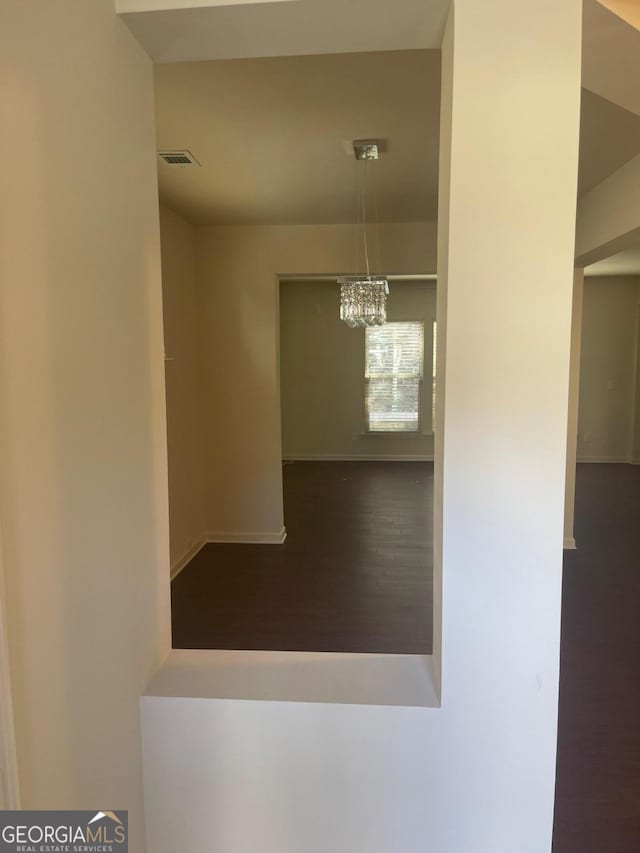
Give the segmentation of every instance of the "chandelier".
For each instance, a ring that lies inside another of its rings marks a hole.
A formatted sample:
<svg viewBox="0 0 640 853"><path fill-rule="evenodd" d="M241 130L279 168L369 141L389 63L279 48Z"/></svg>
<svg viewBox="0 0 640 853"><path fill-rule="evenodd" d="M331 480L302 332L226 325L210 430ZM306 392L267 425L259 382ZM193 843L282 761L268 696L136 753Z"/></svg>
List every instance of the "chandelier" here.
<svg viewBox="0 0 640 853"><path fill-rule="evenodd" d="M387 279L368 277L363 279L347 278L339 279L341 290L340 317L351 328L382 325L386 322L386 298L388 294L388 284Z"/></svg>
<svg viewBox="0 0 640 853"><path fill-rule="evenodd" d="M374 140L360 140L353 143L356 161L362 161L362 167L356 164L356 192L357 206L356 229L355 275L339 278L340 290L340 318L351 328L383 325L387 320L386 304L389 291L387 278L371 274L370 263L367 218L367 186L372 164L379 158L380 148L379 142ZM377 208L377 201L374 184L373 200L378 270L380 267L380 253ZM364 274L357 274L360 259L360 248L362 248ZM362 181L358 180L362 171Z"/></svg>

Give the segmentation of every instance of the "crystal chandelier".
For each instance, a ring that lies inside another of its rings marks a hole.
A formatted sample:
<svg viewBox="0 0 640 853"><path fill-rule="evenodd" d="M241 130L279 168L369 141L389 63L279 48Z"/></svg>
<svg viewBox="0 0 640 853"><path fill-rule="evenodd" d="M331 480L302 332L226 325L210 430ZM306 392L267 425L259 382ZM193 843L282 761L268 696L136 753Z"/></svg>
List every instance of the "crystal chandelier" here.
<svg viewBox="0 0 640 853"><path fill-rule="evenodd" d="M360 140L353 143L356 160L363 161L362 172L362 181L358 182L359 170L357 165L356 174L357 218L356 223L356 273L359 265L360 243L362 246L365 274L344 277L337 280L340 285L340 318L352 328L383 325L387 320L386 303L389 291L387 278L377 275L371 275L367 223L367 183L372 162L378 159L380 151L380 144L374 140ZM380 255L377 212L377 202L374 189L375 234L376 240L378 268L380 268Z"/></svg>

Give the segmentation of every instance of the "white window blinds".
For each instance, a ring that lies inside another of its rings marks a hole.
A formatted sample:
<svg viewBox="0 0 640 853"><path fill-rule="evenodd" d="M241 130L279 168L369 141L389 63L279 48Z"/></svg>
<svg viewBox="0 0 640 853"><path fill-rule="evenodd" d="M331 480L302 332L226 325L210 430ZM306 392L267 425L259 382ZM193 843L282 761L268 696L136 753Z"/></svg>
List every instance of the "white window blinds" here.
<svg viewBox="0 0 640 853"><path fill-rule="evenodd" d="M437 376L436 371L437 349L437 322L435 319L432 324L432 378L431 401L431 428L433 433L435 433L436 415L436 384Z"/></svg>
<svg viewBox="0 0 640 853"><path fill-rule="evenodd" d="M366 327L366 408L367 430L371 432L417 432L420 428L420 420L424 354L424 328L422 322L412 321L408 322L390 322L378 327Z"/></svg>

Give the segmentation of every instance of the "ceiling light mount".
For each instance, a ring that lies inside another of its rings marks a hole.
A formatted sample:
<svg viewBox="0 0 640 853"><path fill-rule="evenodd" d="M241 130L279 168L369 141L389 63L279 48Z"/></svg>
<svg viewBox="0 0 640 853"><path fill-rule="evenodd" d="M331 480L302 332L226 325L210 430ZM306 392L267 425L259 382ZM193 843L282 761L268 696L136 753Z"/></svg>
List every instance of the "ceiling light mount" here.
<svg viewBox="0 0 640 853"><path fill-rule="evenodd" d="M380 155L384 150L381 140L371 139L365 140L353 140L353 149L356 160L378 160Z"/></svg>

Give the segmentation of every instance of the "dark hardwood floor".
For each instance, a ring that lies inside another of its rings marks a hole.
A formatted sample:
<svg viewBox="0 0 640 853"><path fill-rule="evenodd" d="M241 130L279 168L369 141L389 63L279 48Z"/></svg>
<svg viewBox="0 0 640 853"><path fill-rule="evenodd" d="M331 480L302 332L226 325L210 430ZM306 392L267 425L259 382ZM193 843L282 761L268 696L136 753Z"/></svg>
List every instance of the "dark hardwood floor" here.
<svg viewBox="0 0 640 853"><path fill-rule="evenodd" d="M208 544L172 582L172 627L174 648L201 648L429 654L432 647L432 514L433 464L415 462L300 462L284 465L285 522L289 536L283 545Z"/></svg>
<svg viewBox="0 0 640 853"><path fill-rule="evenodd" d="M430 653L432 628L431 545L432 465L415 463L300 463L285 466L285 508L289 537L283 546L208 545L172 584L174 646L185 648L246 648L296 650L419 653ZM564 553L560 695L556 795L553 853L640 853L640 465L578 465L576 504L577 551Z"/></svg>
<svg viewBox="0 0 640 853"><path fill-rule="evenodd" d="M560 697L555 820L553 853L638 853L640 849L640 466L587 464L578 466L576 501L576 536L578 551L565 553L563 585Z"/></svg>

